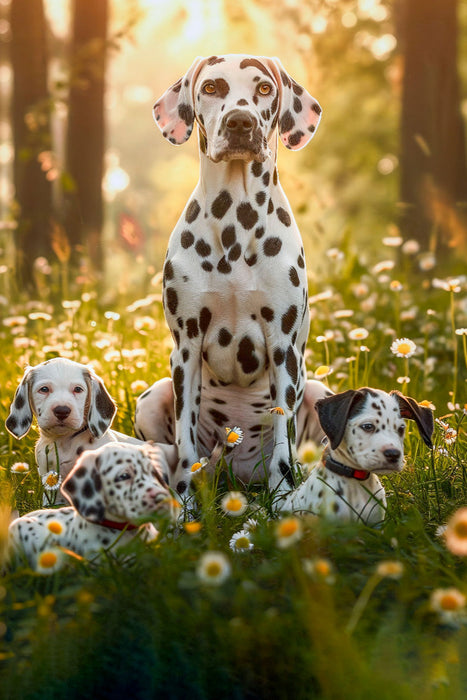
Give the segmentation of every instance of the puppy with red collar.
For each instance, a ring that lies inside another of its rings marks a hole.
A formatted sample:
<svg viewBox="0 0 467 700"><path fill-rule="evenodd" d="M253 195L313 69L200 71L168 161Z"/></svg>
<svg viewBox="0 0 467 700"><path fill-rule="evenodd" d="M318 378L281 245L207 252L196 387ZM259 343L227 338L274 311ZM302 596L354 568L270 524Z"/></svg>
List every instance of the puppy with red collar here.
<svg viewBox="0 0 467 700"><path fill-rule="evenodd" d="M373 526L384 520L386 507L385 489L376 474L388 474L401 471L403 467L405 427L405 419L414 419L424 443L432 448L431 437L434 426L432 411L397 391L387 392L370 388L341 392L317 401L317 409L320 422L329 442L324 451L321 461L297 488L289 492L278 504L279 510L328 516L338 520L360 521Z"/></svg>

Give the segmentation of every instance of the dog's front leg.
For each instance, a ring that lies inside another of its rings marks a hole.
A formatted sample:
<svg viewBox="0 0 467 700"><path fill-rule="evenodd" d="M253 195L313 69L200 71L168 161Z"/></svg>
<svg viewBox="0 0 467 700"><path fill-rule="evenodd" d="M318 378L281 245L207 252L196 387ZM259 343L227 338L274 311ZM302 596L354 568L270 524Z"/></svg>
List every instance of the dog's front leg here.
<svg viewBox="0 0 467 700"><path fill-rule="evenodd" d="M180 496L187 495L191 476L190 468L192 464L198 461L197 435L201 390L201 343L194 345L191 341L188 348L181 337L180 346L173 349L170 360L173 384L175 420L175 440L179 457L177 468L171 480L171 484Z"/></svg>

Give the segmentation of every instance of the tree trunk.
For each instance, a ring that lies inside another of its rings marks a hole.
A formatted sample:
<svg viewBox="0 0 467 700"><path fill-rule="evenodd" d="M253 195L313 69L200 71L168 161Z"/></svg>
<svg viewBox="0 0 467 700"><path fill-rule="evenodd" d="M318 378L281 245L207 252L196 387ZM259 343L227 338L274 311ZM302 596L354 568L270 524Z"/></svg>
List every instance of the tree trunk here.
<svg viewBox="0 0 467 700"><path fill-rule="evenodd" d="M42 0L12 0L10 13L11 33L11 61L13 72L13 88L11 114L14 146L14 175L15 195L19 208L16 248L18 284L22 287L32 287L32 272L34 260L39 256L49 256L51 252L50 237L52 206L51 186L38 158L40 154L50 150L50 109L47 86L47 64L46 25Z"/></svg>
<svg viewBox="0 0 467 700"><path fill-rule="evenodd" d="M71 81L69 97L69 115L66 152L67 170L75 185L67 200L66 230L74 251L84 246L95 268L101 271L103 260L101 238L103 219L102 181L104 163L105 129L104 105L108 0L73 0L73 25L72 30Z"/></svg>
<svg viewBox="0 0 467 700"><path fill-rule="evenodd" d="M460 110L459 83L457 68L457 0L401 0L401 23L404 64L401 128L401 197L403 208L401 227L404 235L418 240L423 248L446 253L448 247L466 247L465 206L467 198L467 177L464 127Z"/></svg>

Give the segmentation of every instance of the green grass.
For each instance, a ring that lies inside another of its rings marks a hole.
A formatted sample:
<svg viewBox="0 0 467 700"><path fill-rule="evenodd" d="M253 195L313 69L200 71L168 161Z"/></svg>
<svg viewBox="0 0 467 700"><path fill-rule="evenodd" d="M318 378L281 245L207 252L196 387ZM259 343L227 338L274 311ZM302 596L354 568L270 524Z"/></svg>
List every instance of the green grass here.
<svg viewBox="0 0 467 700"><path fill-rule="evenodd" d="M312 322L307 357L309 373L325 363L334 371L325 379L335 391L368 384L386 390L403 387L397 378L407 376L406 394L433 402L436 415L457 431L457 441L447 445L444 428L436 424L433 453L425 447L411 423L406 442L407 466L400 475L383 478L389 500L385 524L377 529L302 518L303 536L287 549L278 546L270 495L258 485L245 488L250 508L238 519L224 514L219 502L227 487L225 474L218 474L218 486L206 481L200 491L202 529L194 535L161 522L158 542L148 546L136 541L128 552L106 554L100 563L73 560L49 577L20 567L0 578L0 695L1 699L163 698L231 698L402 699L455 700L467 697L467 631L462 614L447 622L430 609L430 596L435 589L455 587L467 595L467 572L464 560L451 554L435 532L457 508L467 503L467 445L464 410L466 373L465 337L454 332L467 326L466 279L457 293L432 285L433 272L414 272L402 255L397 274L403 290L392 291L393 270L378 272L370 265L364 267L347 251L342 261L331 261L322 281L310 280ZM44 284L39 302L18 297L14 307L3 306L0 418L2 426L25 363L36 364L53 355L65 355L81 362L92 362L120 407L113 428L131 434L135 399L142 386L166 375L171 344L159 300L160 288L148 286L141 300L117 299L108 308L71 280L72 297L81 304L63 306L53 280ZM34 463L35 428L20 442L0 428L0 552L4 542L8 510L14 506L22 513L40 506L41 489ZM212 550L224 552L231 566L230 575L218 586L204 584L196 573L201 555ZM258 520L251 552L234 553L228 541L250 515ZM417 344L417 353L407 361L389 351L393 339L407 336ZM376 574L379 563L399 561L404 569L400 579ZM33 467L27 475L12 474L11 464L25 460ZM322 559L332 568L331 576L321 576L312 565ZM361 327L369 331L365 340L351 341L348 331Z"/></svg>

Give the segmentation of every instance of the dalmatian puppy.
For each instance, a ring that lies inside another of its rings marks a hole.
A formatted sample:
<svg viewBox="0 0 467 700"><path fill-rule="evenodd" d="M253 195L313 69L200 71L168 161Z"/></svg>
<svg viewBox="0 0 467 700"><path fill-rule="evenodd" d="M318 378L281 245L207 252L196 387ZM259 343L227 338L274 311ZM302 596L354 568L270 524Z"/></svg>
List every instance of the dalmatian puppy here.
<svg viewBox="0 0 467 700"><path fill-rule="evenodd" d="M362 388L333 395L317 402L317 409L320 421L329 442L323 453L321 464L313 468L304 481L276 504L279 510L324 515L338 520L359 521L372 525L384 521L386 506L385 490L377 475L399 472L403 467L405 424L404 419L414 419L423 440L428 447L432 447L431 439L434 425L432 411L395 390L388 394L383 391L369 388Z"/></svg>
<svg viewBox="0 0 467 700"><path fill-rule="evenodd" d="M116 412L116 406L101 380L91 368L65 358L53 358L33 367L28 367L16 391L6 423L7 430L19 440L28 433L35 415L38 424L40 436L34 449L40 474L45 475L49 469L59 470L62 478L68 474L83 451L99 447L104 444L115 441L142 444L139 440L111 430L110 426ZM165 460L170 464L177 463L176 449L172 446L167 445L161 447L166 453ZM63 498L58 497L56 503L64 503Z"/></svg>
<svg viewBox="0 0 467 700"><path fill-rule="evenodd" d="M137 535L148 541L155 539L158 533L152 523L140 524L156 514L171 515L172 499L164 478L167 467L164 451L157 445L138 445L114 442L82 454L62 484L62 493L72 507L37 510L14 520L9 527L9 542L13 556L20 560L25 558L29 566L34 567L39 553L49 547L63 547L85 557L111 547L118 537L119 545L124 545Z"/></svg>
<svg viewBox="0 0 467 700"><path fill-rule="evenodd" d="M197 58L184 76L168 89L154 105L154 118L164 137L177 146L187 141L196 123L198 127L200 166L200 179L170 237L163 273L163 301L166 318L175 343L170 360L173 381L157 382L138 402L135 423L136 435L159 442L170 436L179 451L179 463L171 484L179 494L187 494L191 466L225 439L225 427L239 426L244 430L243 442L235 447L232 466L235 475L244 481L259 480L268 472L270 488L284 490L286 479L291 482L296 453L296 440L302 440L304 423L308 424L310 438L321 439L322 433L314 411L315 402L327 392L320 382L305 382L304 354L309 328L307 281L303 246L290 206L279 181L276 163L278 139L290 150L302 149L313 137L321 117L321 108L315 99L289 76L277 58L229 55Z"/></svg>

